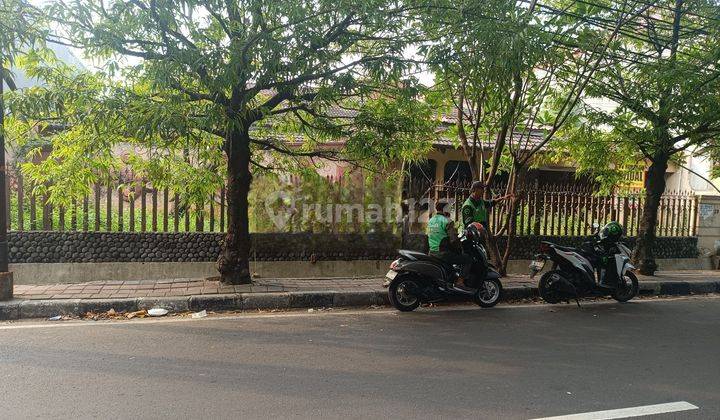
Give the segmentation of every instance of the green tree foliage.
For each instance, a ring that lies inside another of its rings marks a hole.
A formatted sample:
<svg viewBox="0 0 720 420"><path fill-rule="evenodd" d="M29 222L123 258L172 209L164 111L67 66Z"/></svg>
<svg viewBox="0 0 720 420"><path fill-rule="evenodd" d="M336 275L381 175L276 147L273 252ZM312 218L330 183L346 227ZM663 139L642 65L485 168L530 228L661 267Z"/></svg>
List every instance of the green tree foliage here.
<svg viewBox="0 0 720 420"><path fill-rule="evenodd" d="M432 124L428 107L418 101L417 81L406 76L411 66L403 56L404 49L417 38L406 23L411 9L401 2L380 0L363 1L249 1L229 2L209 0L168 1L160 0L112 1L77 0L72 2L54 1L46 9L60 27L51 39L83 48L88 56L109 59L104 69L108 77L116 82L97 87L97 94L78 100L64 82L77 83L82 75L65 79L43 94L63 97L47 111L60 119L74 120L64 142L61 137L52 152L56 168L37 168L33 175L70 169L69 164L83 165L82 159L102 157L92 164L110 167L112 147L122 141L142 146L143 151L132 162L160 182L211 187L219 180L217 174L223 167L228 197L228 232L218 266L224 282L239 283L250 281L248 265L249 240L248 197L253 171L262 171L317 159L347 159L359 162L371 156L375 165L382 166L400 158L414 158L431 134ZM71 116L68 107L81 111ZM98 173L91 166L86 173ZM335 146L326 146L334 138Z"/></svg>
<svg viewBox="0 0 720 420"><path fill-rule="evenodd" d="M41 39L43 35L41 21L42 15L38 13L36 9L22 0L0 0L0 185L6 185L5 158L5 117L6 112L4 102L5 84L12 90L16 88L10 68L14 63L17 56L27 49L32 48L36 40ZM8 267L6 207L7 198L4 187L0 195L0 234L0 271L7 271Z"/></svg>
<svg viewBox="0 0 720 420"><path fill-rule="evenodd" d="M645 3L625 1L616 9L597 3L560 0L540 3L493 0L485 2L460 2L437 0L420 26L430 39L420 49L438 77L439 102L456 115L456 134L475 178L491 184L509 156L509 174L508 193L512 196L522 182L526 170L556 136L558 132L577 113L577 106L592 76L606 55L607 49L624 26L648 7ZM505 225L496 235L508 235L507 248L502 256L492 243L490 251L502 271L506 265L515 232L515 223L519 196L510 200L510 209Z"/></svg>
<svg viewBox="0 0 720 420"><path fill-rule="evenodd" d="M595 182L598 188L596 192L600 194L607 194L629 187L629 181L633 175L645 168L644 158L635 148L616 133L601 129L588 123L585 112L580 112L558 133L558 139L553 142L546 156L536 162L541 164L546 161L573 165L576 169L576 176L587 176Z"/></svg>
<svg viewBox="0 0 720 420"><path fill-rule="evenodd" d="M594 109L586 115L589 124L608 127L610 134L615 141L630 147L650 163L645 183L646 197L639 237L634 257L644 274L653 274L656 268L652 248L655 238L659 203L665 188L665 174L671 159L681 159L685 151L713 156L718 150L717 137L720 132L720 21L720 7L716 2L703 0L665 0L657 2L644 13L611 45L607 61L596 74L587 92L591 96L610 99L617 105L606 109Z"/></svg>

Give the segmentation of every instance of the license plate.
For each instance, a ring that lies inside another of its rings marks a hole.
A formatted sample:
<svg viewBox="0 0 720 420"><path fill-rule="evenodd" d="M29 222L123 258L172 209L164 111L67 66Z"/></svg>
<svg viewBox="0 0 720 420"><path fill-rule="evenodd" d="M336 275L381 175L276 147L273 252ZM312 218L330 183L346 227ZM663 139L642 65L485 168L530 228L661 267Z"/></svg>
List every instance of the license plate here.
<svg viewBox="0 0 720 420"><path fill-rule="evenodd" d="M398 273L395 271L391 270L389 271L388 271L385 277L390 280L394 280Z"/></svg>
<svg viewBox="0 0 720 420"><path fill-rule="evenodd" d="M545 262L543 261L532 261L529 266L530 273L530 277L532 278L539 272L544 268Z"/></svg>

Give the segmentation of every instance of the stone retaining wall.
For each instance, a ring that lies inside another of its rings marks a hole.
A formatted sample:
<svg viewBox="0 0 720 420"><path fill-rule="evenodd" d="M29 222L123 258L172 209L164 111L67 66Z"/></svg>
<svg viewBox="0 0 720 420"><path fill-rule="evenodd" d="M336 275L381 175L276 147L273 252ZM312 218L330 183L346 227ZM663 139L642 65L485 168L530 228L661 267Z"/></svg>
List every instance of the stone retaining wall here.
<svg viewBox="0 0 720 420"><path fill-rule="evenodd" d="M111 233L89 232L34 232L9 232L10 263L77 263L100 262L195 262L216 261L221 249L224 233ZM353 234L338 234L280 233L276 234L252 234L252 259L262 261L307 260L372 260L393 258L400 245L400 239L392 235L373 234L369 235Z"/></svg>
<svg viewBox="0 0 720 420"><path fill-rule="evenodd" d="M551 236L525 236L515 238L510 260L525 260L532 259L538 251L542 241L549 241L563 246L578 247L585 241L592 240L592 237L581 236L573 237ZM658 237L654 249L655 257L659 259L684 258L697 258L698 254L698 237ZM409 249L427 252L427 240L425 235L419 234L413 234L405 238L404 246ZM635 246L636 238L627 238L623 241L631 248ZM498 242L499 248L504 249L507 238L501 237Z"/></svg>
<svg viewBox="0 0 720 420"><path fill-rule="evenodd" d="M10 263L77 263L100 262L204 262L216 260L221 248L223 234L217 233L110 233L88 232L10 232L9 237ZM397 248L425 250L427 246L426 235L410 235L402 242L399 237L388 234L343 234L274 233L252 235L251 259L259 261L351 260L381 260L394 258ZM658 238L655 250L656 258L696 258L698 254L696 237L680 237L676 238ZM537 251L541 240L547 240L568 246L576 246L588 238L581 237L521 237L515 239L516 245L510 259L530 259ZM635 239L629 238L626 243L633 245ZM501 238L501 248L505 239Z"/></svg>

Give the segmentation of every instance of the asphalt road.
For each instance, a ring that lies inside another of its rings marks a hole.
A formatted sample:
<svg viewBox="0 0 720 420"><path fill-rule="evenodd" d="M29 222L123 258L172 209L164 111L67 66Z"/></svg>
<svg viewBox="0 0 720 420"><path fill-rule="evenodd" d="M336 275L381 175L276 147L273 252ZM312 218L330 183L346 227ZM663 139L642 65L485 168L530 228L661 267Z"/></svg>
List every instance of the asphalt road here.
<svg viewBox="0 0 720 420"><path fill-rule="evenodd" d="M406 315L389 311L271 314L197 320L150 322L0 323L0 418L10 418L406 418L534 418L683 401L696 405L698 410L659 415L651 418L720 418L720 298L695 298L669 301L652 300L625 304L606 303L586 305L580 310L575 305L447 309L426 309Z"/></svg>

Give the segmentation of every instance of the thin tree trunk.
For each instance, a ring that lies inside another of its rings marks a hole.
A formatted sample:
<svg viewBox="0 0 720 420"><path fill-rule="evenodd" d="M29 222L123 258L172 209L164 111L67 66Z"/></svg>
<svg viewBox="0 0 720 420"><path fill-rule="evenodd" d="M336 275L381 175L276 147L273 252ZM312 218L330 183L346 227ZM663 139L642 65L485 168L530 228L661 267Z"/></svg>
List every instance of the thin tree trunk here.
<svg viewBox="0 0 720 420"><path fill-rule="evenodd" d="M5 70L2 66L3 62L0 62L0 272L8 272L9 257L8 252L6 203L9 198L6 194L6 187L5 189L6 177L5 150L4 123L4 111L5 113L3 98L3 84L5 81Z"/></svg>
<svg viewBox="0 0 720 420"><path fill-rule="evenodd" d="M510 200L509 208L507 214L506 246L502 258L501 262L498 267L500 274L504 276L507 272L507 266L512 249L516 231L516 226L518 206L520 199L513 196ZM505 194L515 194L522 177L524 168L516 163L514 166L511 177Z"/></svg>
<svg viewBox="0 0 720 420"><path fill-rule="evenodd" d="M482 180L482 173L478 171L479 167L477 158L475 145L471 146L470 147L464 125L465 120L464 111L465 96L463 90L461 90L458 100L457 115L457 119L456 124L459 138L465 158L469 165L471 171L472 181Z"/></svg>
<svg viewBox="0 0 720 420"><path fill-rule="evenodd" d="M658 212L662 195L664 193L666 185L665 175L668 165L669 156L661 155L655 157L648 170L647 178L645 182L645 193L646 199L643 207L643 211L639 229L638 238L633 255L633 261L638 268L641 274L648 275L654 275L657 268L653 252L653 246L655 242Z"/></svg>
<svg viewBox="0 0 720 420"><path fill-rule="evenodd" d="M218 269L221 275L222 282L229 284L244 284L251 283L251 278L249 266L249 258L251 243L249 231L248 198L252 177L250 170L250 140L247 128L239 127L230 127L226 138L227 174L228 227L222 252L218 260Z"/></svg>
<svg viewBox="0 0 720 420"><path fill-rule="evenodd" d="M495 266L499 271L502 261L498 244L497 238L489 228L486 237L487 250L488 250L490 258Z"/></svg>

